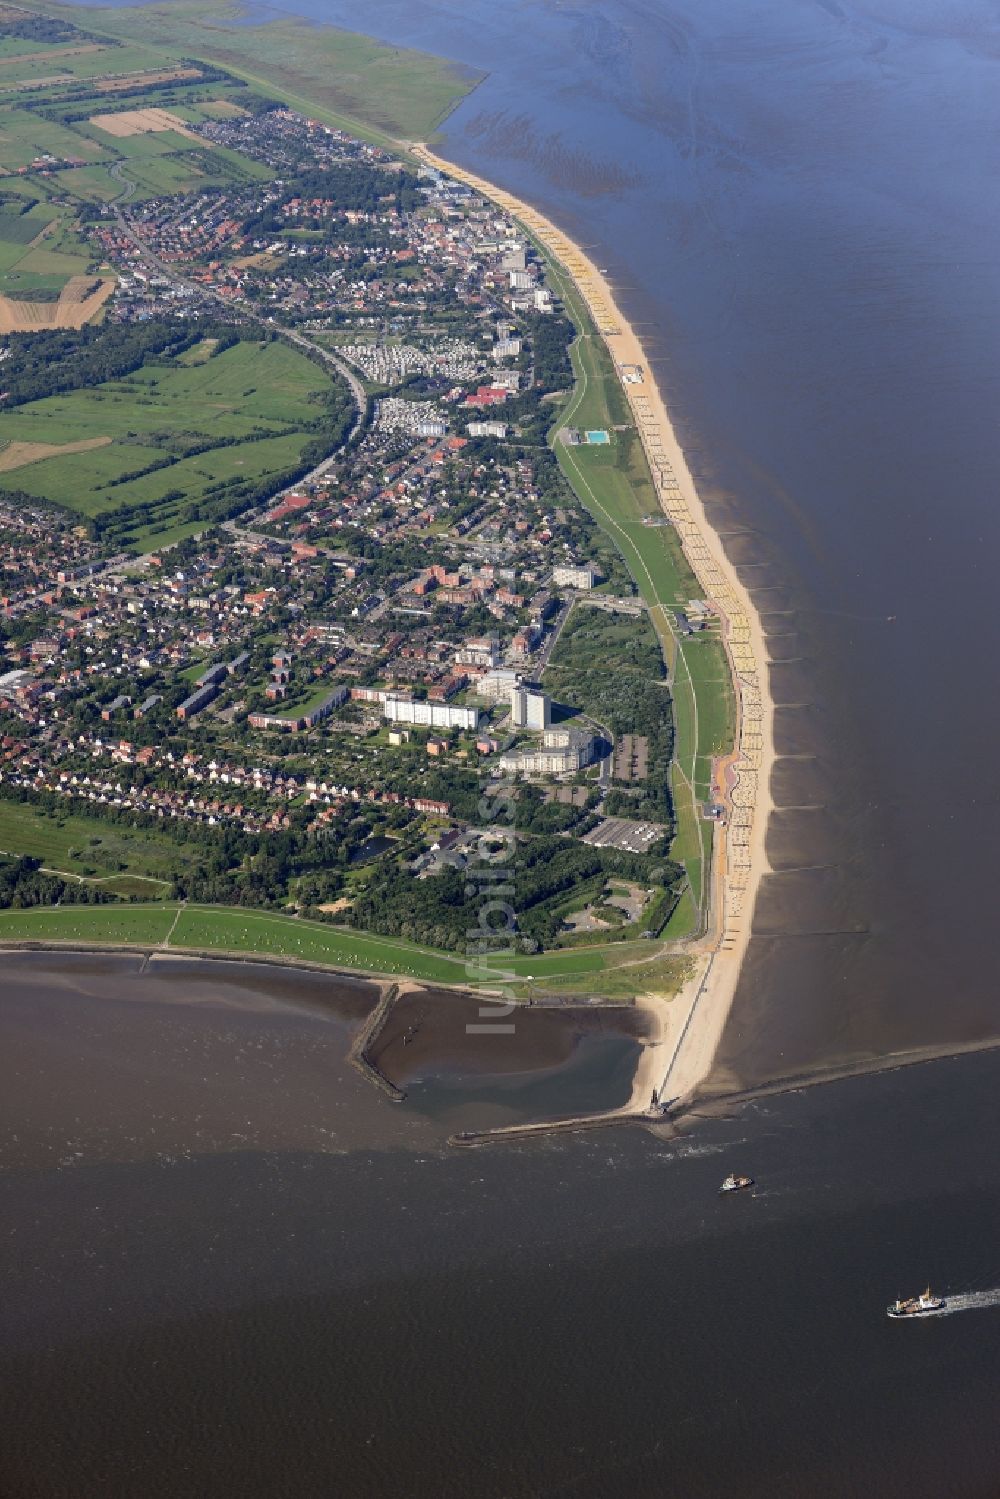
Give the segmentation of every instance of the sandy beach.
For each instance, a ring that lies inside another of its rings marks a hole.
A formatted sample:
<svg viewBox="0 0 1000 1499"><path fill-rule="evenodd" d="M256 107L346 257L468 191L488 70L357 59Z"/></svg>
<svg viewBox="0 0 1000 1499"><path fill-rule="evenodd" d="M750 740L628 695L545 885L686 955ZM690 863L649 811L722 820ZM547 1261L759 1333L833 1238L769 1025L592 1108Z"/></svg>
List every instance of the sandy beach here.
<svg viewBox="0 0 1000 1499"><path fill-rule="evenodd" d="M487 181L444 160L420 144L411 152L427 165L475 189L520 223L572 277L619 371L629 367L630 381L622 384L643 443L662 508L676 528L703 593L720 610L737 699L737 741L725 782L726 823L716 831L707 932L691 949L696 972L677 996L640 996L646 1013L659 1015L658 1038L649 1045L637 1072L632 1103L644 1108L655 1086L659 1097L675 1106L691 1096L709 1071L731 1006L750 933L759 881L768 868L765 843L772 802L769 788L773 758L773 703L769 691L766 647L759 615L726 555L719 535L711 528L641 341L620 310L605 278L580 248L537 210Z"/></svg>

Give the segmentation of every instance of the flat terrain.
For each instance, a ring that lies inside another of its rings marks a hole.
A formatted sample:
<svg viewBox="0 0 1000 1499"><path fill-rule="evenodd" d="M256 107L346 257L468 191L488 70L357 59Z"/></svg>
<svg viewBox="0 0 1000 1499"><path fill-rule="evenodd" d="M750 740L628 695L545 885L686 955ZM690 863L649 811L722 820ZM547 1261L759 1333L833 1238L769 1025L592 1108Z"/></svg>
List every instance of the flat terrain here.
<svg viewBox="0 0 1000 1499"><path fill-rule="evenodd" d="M167 110L155 108L123 110L108 114L92 115L89 123L115 137L128 137L153 132L175 131L178 135L201 143L200 137L188 129L180 118Z"/></svg>
<svg viewBox="0 0 1000 1499"><path fill-rule="evenodd" d="M159 882L167 878L178 860L178 845L153 830L129 827L73 815L67 812L50 815L33 805L0 799L0 851L7 854L30 855L40 859L45 867L65 874L104 881L104 877L119 874L147 877Z"/></svg>
<svg viewBox="0 0 1000 1499"><path fill-rule="evenodd" d="M312 412L311 398L325 388L324 375L308 359L278 342L244 341L218 354L209 349L201 362L143 368L122 379L33 402L0 415L0 468L17 469L19 488L90 516L145 502L165 507L151 518L156 527L169 523L172 501L163 499L180 491L186 504L228 479L260 479L292 469L312 435L303 428ZM191 445L220 444L184 457Z"/></svg>
<svg viewBox="0 0 1000 1499"><path fill-rule="evenodd" d="M62 444L23 442L10 442L6 448L0 449L0 473L9 472L52 457L65 457L109 444L112 439L106 435Z"/></svg>
<svg viewBox="0 0 1000 1499"><path fill-rule="evenodd" d="M112 294L115 286L115 277L73 276L64 282L55 299L34 299L29 295L15 298L9 295L0 295L0 334L35 331L44 328L80 329L92 319ZM36 281L35 290L42 289Z"/></svg>
<svg viewBox="0 0 1000 1499"><path fill-rule="evenodd" d="M406 942L287 916L222 907L167 905L37 907L22 911L0 911L0 943L30 941L165 945L172 948L284 958L461 986L472 982L463 956L438 953ZM520 999L558 993L596 994L625 1000L643 989L666 991L677 987L686 973L686 960L662 955L658 946L650 943L618 944L605 948L592 947L511 961L512 990ZM499 983L507 972L497 972L491 982Z"/></svg>
<svg viewBox="0 0 1000 1499"><path fill-rule="evenodd" d="M272 92L278 91L288 103L329 124L342 126L373 139L429 140L444 117L483 75L422 52L390 46L351 32L289 16L259 24L230 24L247 16L244 6L230 3L213 10L187 0L165 3L115 8L44 5L44 13L59 16L94 33L115 37L144 58L146 67L163 66L165 57L212 62ZM94 58L41 58L34 66L54 71L56 62L70 70L75 62L96 71ZM117 59L107 72L125 71Z"/></svg>

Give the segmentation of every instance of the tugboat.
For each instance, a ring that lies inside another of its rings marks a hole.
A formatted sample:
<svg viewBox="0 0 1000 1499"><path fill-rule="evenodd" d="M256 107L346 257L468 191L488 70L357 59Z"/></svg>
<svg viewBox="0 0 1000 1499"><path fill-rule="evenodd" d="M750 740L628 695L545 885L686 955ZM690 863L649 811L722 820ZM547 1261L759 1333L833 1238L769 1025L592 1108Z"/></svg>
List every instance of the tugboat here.
<svg viewBox="0 0 1000 1499"><path fill-rule="evenodd" d="M917 1296L905 1299L898 1299L887 1307L887 1314L890 1318L897 1319L926 1316L942 1312L946 1306L946 1300L933 1296L929 1285L924 1292Z"/></svg>
<svg viewBox="0 0 1000 1499"><path fill-rule="evenodd" d="M738 1176L731 1174L726 1177L719 1190L722 1193L726 1193L751 1188L754 1184L753 1178L748 1176Z"/></svg>

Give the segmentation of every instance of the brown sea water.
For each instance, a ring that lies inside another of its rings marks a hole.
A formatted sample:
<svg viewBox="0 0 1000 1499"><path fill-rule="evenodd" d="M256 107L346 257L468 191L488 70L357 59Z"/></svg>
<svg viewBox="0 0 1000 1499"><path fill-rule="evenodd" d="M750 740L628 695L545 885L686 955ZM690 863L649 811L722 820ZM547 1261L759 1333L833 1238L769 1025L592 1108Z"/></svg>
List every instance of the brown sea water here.
<svg viewBox="0 0 1000 1499"><path fill-rule="evenodd" d="M710 1496L983 1495L995 1491L1000 1305L1000 1199L992 1149L999 1128L996 1058L978 1054L761 1101L679 1137L634 1125L460 1149L445 1144L457 1102L432 1090L398 1107L343 1062L369 994L325 977L218 963L172 965L168 976L140 972L137 961L36 956L4 962L0 1000L0 1403L0 1492L8 1499L148 1499L405 1494L413 1499ZM972 1297L969 1311L913 1327L889 1322L885 1302L930 1280L949 1297ZM529 1079L483 1099L483 1076L451 1075L471 1116L503 1104L509 1118L533 1096ZM727 1169L753 1171L756 1190L728 1198L716 1190ZM562 1065L545 1069L550 1104L572 1073L584 1036Z"/></svg>
<svg viewBox="0 0 1000 1499"><path fill-rule="evenodd" d="M1 959L0 1033L3 1039L0 1123L4 1167L59 1169L97 1160L175 1160L240 1151L341 1151L398 1144L442 1143L451 1131L483 1129L610 1108L627 1103L644 1025L635 1012L536 1008L517 1013L507 1034L485 1032L477 999L449 991L413 990L397 1003L368 1050L375 1067L406 1094L406 1107L386 1106L386 1097L350 1063L351 1045L379 997L378 985L335 975L262 964L122 955L7 954Z"/></svg>

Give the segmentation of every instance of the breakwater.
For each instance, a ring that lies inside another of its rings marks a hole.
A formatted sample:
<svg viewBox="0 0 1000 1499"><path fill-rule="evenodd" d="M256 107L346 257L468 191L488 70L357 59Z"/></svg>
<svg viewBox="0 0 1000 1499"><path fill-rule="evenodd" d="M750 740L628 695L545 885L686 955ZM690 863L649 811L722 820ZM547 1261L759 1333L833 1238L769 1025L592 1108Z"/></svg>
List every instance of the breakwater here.
<svg viewBox="0 0 1000 1499"><path fill-rule="evenodd" d="M386 1077L370 1058L369 1052L379 1036L400 993L400 986L394 983L387 986L354 1040L349 1052L349 1060L358 1072L394 1102L402 1103L407 1095Z"/></svg>

